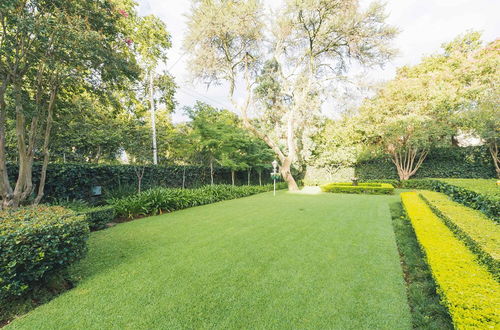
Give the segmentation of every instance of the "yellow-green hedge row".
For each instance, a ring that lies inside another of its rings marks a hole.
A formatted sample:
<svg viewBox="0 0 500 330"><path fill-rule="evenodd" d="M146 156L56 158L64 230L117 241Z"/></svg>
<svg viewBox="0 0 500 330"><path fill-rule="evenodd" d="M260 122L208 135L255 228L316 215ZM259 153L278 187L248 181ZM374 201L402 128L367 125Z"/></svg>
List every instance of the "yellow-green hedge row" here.
<svg viewBox="0 0 500 330"><path fill-rule="evenodd" d="M497 280L500 278L500 228L497 224L480 212L464 206L451 200L448 196L437 192L429 191L421 191L420 195L427 203L436 214L442 218L447 226L478 256L481 262L487 266Z"/></svg>
<svg viewBox="0 0 500 330"><path fill-rule="evenodd" d="M443 301L448 308L455 327L459 329L496 329L500 327L500 285L488 270L477 262L475 256L448 228L415 192L401 193L402 202L414 229L418 241L426 256L427 261L438 287L438 291Z"/></svg>

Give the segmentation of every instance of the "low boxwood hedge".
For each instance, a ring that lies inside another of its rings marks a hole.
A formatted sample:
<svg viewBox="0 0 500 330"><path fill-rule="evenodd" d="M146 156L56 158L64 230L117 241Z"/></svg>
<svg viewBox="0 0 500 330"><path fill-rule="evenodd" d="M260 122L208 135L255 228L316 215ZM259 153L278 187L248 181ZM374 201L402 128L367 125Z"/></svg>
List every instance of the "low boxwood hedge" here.
<svg viewBox="0 0 500 330"><path fill-rule="evenodd" d="M86 252L86 241L89 235L88 225L83 216L78 215L72 211L61 207L53 206L38 206L9 210L0 211L0 303L12 296L19 296L29 289L31 285L58 274L65 269L72 263L84 256Z"/></svg>
<svg viewBox="0 0 500 330"><path fill-rule="evenodd" d="M500 323L500 315L498 311L500 307L500 287L498 283L487 269L477 263L476 257L463 242L459 240L415 192L406 192L401 194L402 203L414 229L418 241L426 257L427 262L438 287L438 291L444 303L448 308L456 329L490 329L497 328Z"/></svg>
<svg viewBox="0 0 500 330"><path fill-rule="evenodd" d="M351 183L332 183L320 186L323 192L342 193L365 194L394 194L394 188L391 184L387 183L359 183L358 185L354 185Z"/></svg>
<svg viewBox="0 0 500 330"><path fill-rule="evenodd" d="M447 196L441 193L430 191L422 191L418 194L428 205L461 240L477 255L479 260L487 267L497 280L500 280L500 229L497 224L478 211L467 207L453 201Z"/></svg>

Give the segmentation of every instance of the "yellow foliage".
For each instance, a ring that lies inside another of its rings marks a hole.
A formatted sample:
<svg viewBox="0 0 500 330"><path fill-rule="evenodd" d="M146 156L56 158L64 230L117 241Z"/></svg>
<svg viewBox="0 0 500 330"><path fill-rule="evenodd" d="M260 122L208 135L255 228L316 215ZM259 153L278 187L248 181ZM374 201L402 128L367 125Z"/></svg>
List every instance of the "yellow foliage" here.
<svg viewBox="0 0 500 330"><path fill-rule="evenodd" d="M485 268L478 264L474 255L448 228L432 211L426 204L415 192L401 193L402 202L414 229L417 239L425 254L443 302L447 305L455 327L459 329L485 329L489 328L494 329L500 328L500 284L496 282L491 273Z"/></svg>

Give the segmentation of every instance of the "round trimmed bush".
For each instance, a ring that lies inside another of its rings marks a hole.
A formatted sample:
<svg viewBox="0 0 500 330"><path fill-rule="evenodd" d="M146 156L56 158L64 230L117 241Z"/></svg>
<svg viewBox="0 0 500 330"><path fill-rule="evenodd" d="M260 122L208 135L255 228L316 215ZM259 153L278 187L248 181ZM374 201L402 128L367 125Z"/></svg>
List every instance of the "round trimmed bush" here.
<svg viewBox="0 0 500 330"><path fill-rule="evenodd" d="M8 297L23 294L33 284L58 273L65 269L72 263L82 258L86 252L86 244L89 234L89 228L84 216L78 215L72 211L58 206L38 206L17 209L0 211L0 301Z"/></svg>

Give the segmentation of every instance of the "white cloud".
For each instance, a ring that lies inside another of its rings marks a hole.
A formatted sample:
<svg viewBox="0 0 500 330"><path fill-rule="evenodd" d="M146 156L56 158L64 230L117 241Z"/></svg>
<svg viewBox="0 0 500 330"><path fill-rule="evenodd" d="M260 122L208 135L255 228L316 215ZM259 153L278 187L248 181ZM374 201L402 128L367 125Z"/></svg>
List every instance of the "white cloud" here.
<svg viewBox="0 0 500 330"><path fill-rule="evenodd" d="M421 57L438 51L442 43L449 41L469 29L482 31L484 41L490 41L500 37L500 21L497 16L500 11L500 1L493 0L387 0L388 23L397 26L402 31L395 41L395 46L400 50L400 55L383 69L375 69L370 72L370 77L376 79L390 79L394 74L395 68L404 65L417 63ZM168 30L172 36L173 46L169 53L169 59L166 65L174 75L180 87L176 96L179 103L179 109L174 116L175 121L185 120L182 114L182 107L192 105L197 99L211 104L217 107L230 107L230 103L226 96L227 86L211 87L208 91L204 85L193 86L189 83L186 65L186 56L182 50L182 42L186 27L186 19L184 15L189 11L191 0L139 0L140 15L154 14L160 17L166 24ZM270 6L275 7L279 4L280 0L263 1ZM362 5L369 4L370 0L361 0Z"/></svg>

